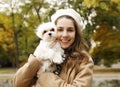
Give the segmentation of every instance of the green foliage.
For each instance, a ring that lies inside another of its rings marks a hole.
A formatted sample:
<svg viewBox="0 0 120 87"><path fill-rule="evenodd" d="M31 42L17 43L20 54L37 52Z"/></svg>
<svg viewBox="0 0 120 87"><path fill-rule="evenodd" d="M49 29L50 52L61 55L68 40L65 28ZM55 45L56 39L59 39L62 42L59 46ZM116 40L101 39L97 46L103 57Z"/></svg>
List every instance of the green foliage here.
<svg viewBox="0 0 120 87"><path fill-rule="evenodd" d="M13 61L14 63L14 58L11 59L12 55L13 57L15 52L13 38L13 32L11 30L7 30L2 28L0 28L0 67L4 67L9 66L7 67L12 66L14 66Z"/></svg>
<svg viewBox="0 0 120 87"><path fill-rule="evenodd" d="M92 25L88 23L86 26L86 27L83 32L85 37L90 47L91 45L91 39L95 40L96 46L93 50L91 54L94 59L96 65L97 64L104 64L106 66L111 66L111 64L116 63L120 61L119 59L120 53L120 42L119 44L120 38L119 34L120 32L120 4L118 4L119 0L100 0L68 0L69 5L67 6L73 8L77 11L78 11L81 16L85 18L84 19L88 21L89 20L88 17L91 13L93 9L96 11L97 16L91 19L92 23ZM99 26L99 28L96 27Z"/></svg>
<svg viewBox="0 0 120 87"><path fill-rule="evenodd" d="M92 54L95 61L95 64L103 64L110 67L113 63L115 63L120 62L119 58L120 56L120 41L119 43L120 39L120 21L119 23L120 17L120 10L118 8L119 4L110 2L101 2L107 5L108 9L102 7L101 9L101 7L97 8L97 14L98 14L95 19L95 20L99 26L99 28L97 28L95 32L92 36L95 42L97 43Z"/></svg>
<svg viewBox="0 0 120 87"><path fill-rule="evenodd" d="M119 34L120 32L120 4L118 4L119 0L69 0L65 1L65 0L47 2L44 0L31 0L27 1L23 0L19 0L17 4L16 2L13 7L9 4L10 9L6 8L5 7L5 12L1 12L0 15L0 26L3 30L4 29L8 30L6 32L0 31L0 50L2 54L0 54L0 64L7 66L6 64L13 66L18 63L21 65L26 61L29 55L29 54L33 53L40 40L35 34L35 30L37 26L43 22L51 21L50 20L51 15L58 9L61 8L72 8L76 10L87 22L87 24L83 32L85 37L85 38L89 44L90 47L91 45L91 39L92 39L96 42L96 46L91 53L95 61L95 64L99 64L103 63L108 66L119 61L120 52L119 54L120 46L120 42L119 44L120 38ZM90 21L93 23L91 24L88 22L89 20L88 16L92 13L93 10L95 10L97 14L97 16L92 18ZM2 58L6 59L4 61L8 61L9 62L3 63L3 62ZM10 34L12 36L5 36L6 34ZM19 3L22 3L21 6ZM6 42L8 43L6 45L5 41ZM9 42L9 46L7 45ZM95 27L100 26L97 28ZM4 2L7 3L7 2L8 1Z"/></svg>

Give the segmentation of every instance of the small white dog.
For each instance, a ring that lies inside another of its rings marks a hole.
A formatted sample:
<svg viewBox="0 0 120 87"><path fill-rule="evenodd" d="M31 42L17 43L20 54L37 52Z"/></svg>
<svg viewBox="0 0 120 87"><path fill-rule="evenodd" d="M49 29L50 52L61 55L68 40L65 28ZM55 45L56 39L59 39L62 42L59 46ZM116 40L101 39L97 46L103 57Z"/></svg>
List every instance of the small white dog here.
<svg viewBox="0 0 120 87"><path fill-rule="evenodd" d="M57 34L56 34L57 32L55 24L51 22L47 22L49 23L44 23L37 27L39 28L36 29L36 33L38 37L42 39L34 52L34 55L39 59L41 60L39 61L42 61L43 66L41 67L37 74L38 74L38 77L40 73L47 71L52 71L50 72L54 71L55 66L54 68L52 65L53 63L57 64L61 64L63 61L64 51L61 47L59 43L57 41Z"/></svg>

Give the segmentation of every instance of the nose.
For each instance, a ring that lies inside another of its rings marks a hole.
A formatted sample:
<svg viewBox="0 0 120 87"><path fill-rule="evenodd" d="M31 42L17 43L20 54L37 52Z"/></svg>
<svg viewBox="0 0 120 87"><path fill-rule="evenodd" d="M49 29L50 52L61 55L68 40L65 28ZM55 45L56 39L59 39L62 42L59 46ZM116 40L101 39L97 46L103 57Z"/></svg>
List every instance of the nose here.
<svg viewBox="0 0 120 87"><path fill-rule="evenodd" d="M51 36L53 34L50 33L47 35Z"/></svg>
<svg viewBox="0 0 120 87"><path fill-rule="evenodd" d="M63 31L62 37L63 36L67 36L68 35L67 31Z"/></svg>

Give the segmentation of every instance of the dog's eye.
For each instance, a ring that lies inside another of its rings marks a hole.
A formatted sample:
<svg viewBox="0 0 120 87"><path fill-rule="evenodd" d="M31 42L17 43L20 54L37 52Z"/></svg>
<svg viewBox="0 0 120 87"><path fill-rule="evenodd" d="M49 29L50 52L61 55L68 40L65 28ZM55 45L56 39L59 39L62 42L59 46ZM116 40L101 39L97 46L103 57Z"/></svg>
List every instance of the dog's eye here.
<svg viewBox="0 0 120 87"><path fill-rule="evenodd" d="M49 31L54 31L54 28L53 28Z"/></svg>
<svg viewBox="0 0 120 87"><path fill-rule="evenodd" d="M43 34L44 34L48 31L44 31Z"/></svg>

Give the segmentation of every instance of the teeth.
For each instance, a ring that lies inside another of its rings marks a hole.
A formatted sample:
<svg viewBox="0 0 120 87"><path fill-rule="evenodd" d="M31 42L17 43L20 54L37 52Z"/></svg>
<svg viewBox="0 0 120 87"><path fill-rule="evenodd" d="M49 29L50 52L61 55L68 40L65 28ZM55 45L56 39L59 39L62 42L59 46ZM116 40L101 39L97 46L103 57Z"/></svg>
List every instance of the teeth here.
<svg viewBox="0 0 120 87"><path fill-rule="evenodd" d="M62 42L68 42L70 40L62 40Z"/></svg>

